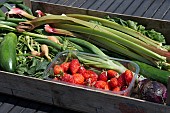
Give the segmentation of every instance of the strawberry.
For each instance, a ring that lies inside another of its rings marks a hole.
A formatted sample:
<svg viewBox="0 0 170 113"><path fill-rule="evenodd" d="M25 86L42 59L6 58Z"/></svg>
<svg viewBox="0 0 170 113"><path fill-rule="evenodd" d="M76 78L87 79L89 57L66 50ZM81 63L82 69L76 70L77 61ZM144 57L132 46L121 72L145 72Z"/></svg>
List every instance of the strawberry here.
<svg viewBox="0 0 170 113"><path fill-rule="evenodd" d="M78 73L77 72L80 66L79 60L77 59L72 59L72 61L70 63L69 67L72 74Z"/></svg>
<svg viewBox="0 0 170 113"><path fill-rule="evenodd" d="M120 87L116 86L118 87L116 87L111 91L119 92L120 91Z"/></svg>
<svg viewBox="0 0 170 113"><path fill-rule="evenodd" d="M77 84L84 84L84 80L85 80L82 74L77 73L72 75L74 80L74 83Z"/></svg>
<svg viewBox="0 0 170 113"><path fill-rule="evenodd" d="M98 79L98 75L94 72L90 77L91 84L94 84L97 80Z"/></svg>
<svg viewBox="0 0 170 113"><path fill-rule="evenodd" d="M65 62L60 65L63 69L65 73L66 72L67 72L69 68L70 62Z"/></svg>
<svg viewBox="0 0 170 113"><path fill-rule="evenodd" d="M108 70L107 73L107 75L109 79L119 76L119 75L116 71L112 70Z"/></svg>
<svg viewBox="0 0 170 113"><path fill-rule="evenodd" d="M80 66L77 73L83 74L86 70L84 66Z"/></svg>
<svg viewBox="0 0 170 113"><path fill-rule="evenodd" d="M92 74L96 74L91 70L87 70L81 75L83 75L85 79L86 79L90 78Z"/></svg>
<svg viewBox="0 0 170 113"><path fill-rule="evenodd" d="M110 90L111 89L108 83L109 82L105 82L107 83L104 89L106 90Z"/></svg>
<svg viewBox="0 0 170 113"><path fill-rule="evenodd" d="M109 82L110 87L113 88L117 87L118 86L118 82L117 78L111 78Z"/></svg>
<svg viewBox="0 0 170 113"><path fill-rule="evenodd" d="M55 65L53 70L55 75L63 73L63 67L62 69L59 65Z"/></svg>
<svg viewBox="0 0 170 113"><path fill-rule="evenodd" d="M126 84L125 77L124 79L124 74L122 74L117 78L118 82L118 86L121 87L125 86Z"/></svg>
<svg viewBox="0 0 170 113"><path fill-rule="evenodd" d="M101 80L106 82L108 80L107 77L107 72L105 71L103 72L99 75L98 80Z"/></svg>
<svg viewBox="0 0 170 113"><path fill-rule="evenodd" d="M61 80L66 82L73 83L74 83L74 80L72 75L66 73L65 72L61 78Z"/></svg>
<svg viewBox="0 0 170 113"><path fill-rule="evenodd" d="M99 80L100 81L96 81L96 84L95 82L94 87L101 89L105 89L105 88L107 84L105 81Z"/></svg>
<svg viewBox="0 0 170 113"><path fill-rule="evenodd" d="M98 76L94 71L90 70L86 70L83 74L84 78L86 79L86 83L91 86L94 85L95 81L96 82L98 78Z"/></svg>
<svg viewBox="0 0 170 113"><path fill-rule="evenodd" d="M129 85L131 82L133 77L133 73L129 70L126 70L124 73L125 80L127 85Z"/></svg>

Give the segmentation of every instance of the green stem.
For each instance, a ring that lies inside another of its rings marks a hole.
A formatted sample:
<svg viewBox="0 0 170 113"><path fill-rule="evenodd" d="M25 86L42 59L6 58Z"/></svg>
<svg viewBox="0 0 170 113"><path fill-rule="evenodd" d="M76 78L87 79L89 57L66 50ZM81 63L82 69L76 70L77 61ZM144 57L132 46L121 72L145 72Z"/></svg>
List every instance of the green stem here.
<svg viewBox="0 0 170 113"><path fill-rule="evenodd" d="M77 18L83 20L88 21L92 20L100 22L101 24L107 27L109 27L123 32L130 35L140 39L141 40L145 42L150 45L152 45L156 47L161 46L161 45L160 43L153 40L134 30L124 26L118 24L118 23L110 21L109 20L96 17L87 15L75 14L67 14L67 16Z"/></svg>
<svg viewBox="0 0 170 113"><path fill-rule="evenodd" d="M25 22L27 20L25 19L14 18L10 18L0 17L0 20L12 22L16 23L14 22L18 23L21 22Z"/></svg>
<svg viewBox="0 0 170 113"><path fill-rule="evenodd" d="M0 9L0 17L5 17L5 13Z"/></svg>
<svg viewBox="0 0 170 113"><path fill-rule="evenodd" d="M160 55L153 52L143 47L132 42L120 37L120 36L115 35L115 34L103 32L98 30L99 29L98 27L96 31L95 27L94 29L88 28L81 26L74 25L64 24L60 24L62 25L58 25L58 27L64 29L72 31L79 32L91 35L91 34L97 36L105 37L109 39L113 40L123 45L125 45L125 46L130 48L138 53L142 54L146 54L144 55L149 56L155 59L156 60L166 61L166 57L160 56Z"/></svg>

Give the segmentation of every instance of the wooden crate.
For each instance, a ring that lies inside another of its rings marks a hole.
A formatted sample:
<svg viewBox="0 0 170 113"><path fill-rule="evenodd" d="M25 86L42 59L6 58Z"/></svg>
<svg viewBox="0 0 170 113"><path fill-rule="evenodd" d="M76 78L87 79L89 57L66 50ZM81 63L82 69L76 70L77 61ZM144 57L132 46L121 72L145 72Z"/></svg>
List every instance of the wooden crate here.
<svg viewBox="0 0 170 113"><path fill-rule="evenodd" d="M16 74L8 73L9 72L0 71L0 92L10 94L16 96L25 98L53 105L59 106L64 108L71 109L83 112L88 112L92 113L96 112L103 113L168 113L170 110L170 106L163 105L150 102L143 100L112 94L91 89L85 89L81 87L60 83L29 77ZM128 19L136 21L144 25L148 28L153 28L163 33L167 38L170 31L170 22L166 21L149 19L145 18L129 16L127 15L115 14L103 12L94 11L90 10L74 8L66 6L57 5L31 1L31 3L27 0L26 0L26 4L30 6L33 11L39 9L45 12L56 14L76 13L92 15L96 16L103 17L107 15L119 17L126 20ZM170 86L167 90L169 91ZM170 43L170 40L166 40L169 41Z"/></svg>

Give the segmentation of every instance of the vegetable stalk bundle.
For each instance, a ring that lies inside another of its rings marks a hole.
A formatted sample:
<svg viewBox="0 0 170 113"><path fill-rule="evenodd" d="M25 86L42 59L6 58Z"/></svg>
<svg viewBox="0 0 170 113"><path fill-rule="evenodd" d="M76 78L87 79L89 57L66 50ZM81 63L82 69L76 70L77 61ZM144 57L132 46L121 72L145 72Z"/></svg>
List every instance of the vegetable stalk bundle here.
<svg viewBox="0 0 170 113"><path fill-rule="evenodd" d="M83 38L98 45L100 42L99 46L103 45L102 47L106 49L110 49L110 43L112 47L113 46L111 50L118 53L125 55L123 56L127 56L131 59L134 59L148 64L154 66L156 66L160 68L165 65L168 66L169 64L170 58L170 54L166 49L162 47L162 44L147 37L138 32L127 27L122 26L114 22L104 19L92 16L83 15L77 14L68 14L67 16L55 15L50 15L37 18L30 21L22 22L20 22L20 24L17 28L24 31L27 30L32 30L37 27L45 24L49 24L54 23L54 27L61 29L67 30L69 31L78 33L84 35L91 37L89 39L82 37ZM94 23L89 22L90 20L97 21L101 23L103 25L99 25Z"/></svg>

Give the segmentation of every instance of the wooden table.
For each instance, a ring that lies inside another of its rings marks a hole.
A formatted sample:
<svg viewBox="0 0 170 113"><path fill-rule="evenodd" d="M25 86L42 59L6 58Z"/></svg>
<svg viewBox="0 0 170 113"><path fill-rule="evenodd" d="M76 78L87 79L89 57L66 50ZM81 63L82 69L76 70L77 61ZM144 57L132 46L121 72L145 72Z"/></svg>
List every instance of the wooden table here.
<svg viewBox="0 0 170 113"><path fill-rule="evenodd" d="M170 20L170 0L39 0L39 1L65 5L76 7L84 8L88 9L104 11L109 12L125 14L130 15L146 17L151 18L162 19L166 20ZM44 104L29 100L12 96L0 93L0 113L79 113L71 110L68 110L54 106ZM0 2L6 1L4 0L0 0Z"/></svg>

